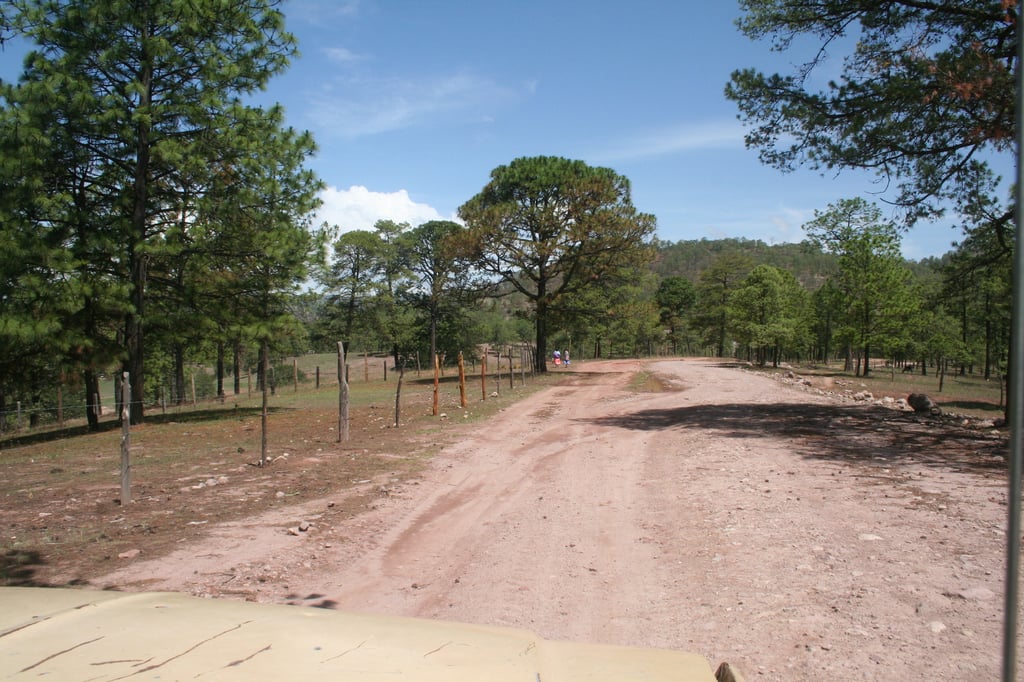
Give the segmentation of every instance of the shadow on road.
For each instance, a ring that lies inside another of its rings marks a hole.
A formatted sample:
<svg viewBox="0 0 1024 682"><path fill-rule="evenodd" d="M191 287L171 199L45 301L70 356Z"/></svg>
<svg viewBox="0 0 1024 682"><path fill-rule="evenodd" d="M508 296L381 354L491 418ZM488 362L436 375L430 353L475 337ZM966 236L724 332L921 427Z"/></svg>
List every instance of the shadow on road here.
<svg viewBox="0 0 1024 682"><path fill-rule="evenodd" d="M884 461L889 465L919 464L970 471L994 473L1006 469L1007 438L1003 432L965 428L953 418L931 418L875 406L792 404L733 404L688 406L660 409L648 409L626 414L580 420L597 425L647 431L700 429L711 431L722 437L736 439L789 438L794 452L806 458L830 461L843 461L851 464Z"/></svg>

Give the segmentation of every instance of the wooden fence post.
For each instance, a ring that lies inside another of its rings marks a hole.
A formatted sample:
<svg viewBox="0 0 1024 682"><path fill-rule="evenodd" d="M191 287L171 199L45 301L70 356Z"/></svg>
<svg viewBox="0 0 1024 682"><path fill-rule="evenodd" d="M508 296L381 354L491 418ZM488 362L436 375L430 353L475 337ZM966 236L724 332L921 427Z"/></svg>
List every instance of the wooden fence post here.
<svg viewBox="0 0 1024 682"><path fill-rule="evenodd" d="M514 391L514 380L515 376L513 364L512 349L511 344L508 348L509 376L510 384L510 391Z"/></svg>
<svg viewBox="0 0 1024 682"><path fill-rule="evenodd" d="M399 373L397 381L395 400L395 418L394 425L396 429L400 426L401 392L404 376L405 360L404 358L399 360L399 364L398 368Z"/></svg>
<svg viewBox="0 0 1024 682"><path fill-rule="evenodd" d="M130 376L128 372L123 372L121 386L121 426L122 430L121 441L121 492L120 503L123 508L131 501L131 475L130 452Z"/></svg>
<svg viewBox="0 0 1024 682"><path fill-rule="evenodd" d="M433 392L432 401L432 416L438 416L439 410L439 382L440 360L440 355L435 353L434 358Z"/></svg>
<svg viewBox="0 0 1024 682"><path fill-rule="evenodd" d="M500 395L500 390L502 378L501 363L501 351L499 346L495 351L496 357L496 361L495 363L496 371L495 392Z"/></svg>
<svg viewBox="0 0 1024 682"><path fill-rule="evenodd" d="M481 399L485 401L487 396L486 389L486 376L487 354L487 347L484 346L481 358L481 387L482 397Z"/></svg>
<svg viewBox="0 0 1024 682"><path fill-rule="evenodd" d="M459 350L458 359L459 385L460 389L460 404L462 408L467 408L466 385L465 368L463 352Z"/></svg>
<svg viewBox="0 0 1024 682"><path fill-rule="evenodd" d="M337 342L338 362L339 402L338 433L338 442L348 441L349 437L349 387L347 378L344 346L342 342Z"/></svg>
<svg viewBox="0 0 1024 682"><path fill-rule="evenodd" d="M265 339L261 345L262 388L261 434L260 467L266 466L267 462L267 430L268 420L269 382L269 344Z"/></svg>

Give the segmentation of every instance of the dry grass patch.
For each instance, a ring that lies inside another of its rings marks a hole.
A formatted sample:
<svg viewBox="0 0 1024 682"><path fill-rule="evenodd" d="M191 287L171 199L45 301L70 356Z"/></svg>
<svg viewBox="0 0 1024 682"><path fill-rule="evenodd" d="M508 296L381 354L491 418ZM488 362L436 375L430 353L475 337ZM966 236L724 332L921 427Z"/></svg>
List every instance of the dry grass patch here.
<svg viewBox="0 0 1024 682"><path fill-rule="evenodd" d="M120 430L111 422L100 433L86 433L83 426L14 436L0 442L1 509L0 584L80 584L115 569L120 555L138 550L152 558L200 536L217 523L249 518L297 501L332 498L327 515L338 519L362 513L381 485L414 477L430 456L466 429L537 390L561 380L558 376L528 377L527 385L510 390L506 382L499 395L482 400L478 377L469 386L466 409L461 408L456 378L446 377L440 388L439 417L432 416L433 380L408 374L402 384L401 427L394 427L396 374L387 382L353 383L349 441L337 443L337 386L282 387L272 399L268 420L268 465L260 468L261 409L258 394L219 404L147 414L146 423L131 429L132 497L130 504L120 505Z"/></svg>

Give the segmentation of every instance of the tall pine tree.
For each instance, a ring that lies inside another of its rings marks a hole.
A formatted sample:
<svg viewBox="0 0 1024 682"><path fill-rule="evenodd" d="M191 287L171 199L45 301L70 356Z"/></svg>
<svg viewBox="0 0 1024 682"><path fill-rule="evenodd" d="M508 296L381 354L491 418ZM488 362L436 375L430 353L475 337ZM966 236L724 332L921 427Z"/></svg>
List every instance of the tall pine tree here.
<svg viewBox="0 0 1024 682"><path fill-rule="evenodd" d="M107 311L118 314L125 369L131 376L131 421L142 421L145 390L144 358L149 274L161 259L176 257L184 240L166 238L169 232L196 223L202 198L239 159L259 158L270 167L290 169L298 183L316 182L289 160L287 145L271 144L262 152L269 127L279 127L279 114L243 104L243 98L264 87L270 78L284 69L295 50L295 39L286 32L277 0L88 0L73 3L21 0L8 3L7 21L37 48L26 59L25 72L18 86L4 92L5 103L27 135L39 139L40 168L56 176L46 183L48 193L59 198L75 191L100 209L75 217L84 222L77 237L90 245L85 258L90 262L107 264L110 286L129 295ZM28 221L47 226L67 223L73 204L67 199L40 205ZM304 136L292 136L292 142L307 150L312 145ZM25 183L39 183L27 175Z"/></svg>

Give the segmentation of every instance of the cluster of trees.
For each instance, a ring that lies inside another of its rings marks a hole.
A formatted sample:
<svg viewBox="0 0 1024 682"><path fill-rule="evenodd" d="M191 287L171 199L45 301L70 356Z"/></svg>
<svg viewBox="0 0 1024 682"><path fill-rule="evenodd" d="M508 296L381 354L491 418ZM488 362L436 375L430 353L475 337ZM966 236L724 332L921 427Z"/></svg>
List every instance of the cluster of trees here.
<svg viewBox="0 0 1024 682"><path fill-rule="evenodd" d="M941 306L929 299L936 318L926 326L940 340L947 316L957 319L966 345L971 324L985 327L986 358L999 353L998 339L1006 337L1016 207L1012 196L990 163L993 159L1019 158L1017 120L1020 3L1001 0L965 0L954 3L924 3L913 0L867 3L856 0L741 0L740 30L753 40L769 40L773 50L788 52L796 66L792 74L765 74L752 67L734 72L724 93L738 105L741 119L748 125L747 146L759 152L762 161L784 172L799 166L836 172L851 168L876 171L884 185L898 189L894 204L903 209L904 227L954 211L961 218L964 236L947 266ZM899 310L873 317L862 309L860 340L867 350L876 334L871 327L885 328L888 314L900 318ZM839 76L823 82L814 75L823 70L839 70ZM810 46L807 60L797 64L796 45ZM838 231L818 223L820 237L838 237ZM844 252L842 256L852 269L858 254ZM892 235L874 234L877 248Z"/></svg>
<svg viewBox="0 0 1024 682"><path fill-rule="evenodd" d="M1005 270L961 267L965 256L959 250L915 264L900 256L900 233L896 225L882 219L880 208L861 199L838 200L804 226L809 238L799 245L768 246L758 242L681 242L658 249L667 258L683 253L716 252L715 257L691 277L671 275L661 278L655 297L673 351L737 357L759 363L844 360L847 371L868 374L874 361L941 372L950 367L961 373L976 371L989 378L1006 375L1010 338L1010 280ZM774 264L788 259L797 247L822 268L801 279L794 269Z"/></svg>
<svg viewBox="0 0 1024 682"><path fill-rule="evenodd" d="M320 183L303 165L315 148L310 134L284 127L281 109L252 106L243 101L287 65L296 48L274 0L245 0L241 2L49 2L26 0L3 3L3 27L34 43L18 83L0 84L0 403L8 396L36 397L60 375L82 375L86 397L98 395L98 375L119 365L131 378L131 421L141 421L146 397L146 374L159 362L167 363L183 385L185 351L202 343L215 346L222 365L225 351L287 333L286 300L319 252L316 235L305 224L317 201Z"/></svg>
<svg viewBox="0 0 1024 682"><path fill-rule="evenodd" d="M630 315L626 308L633 303L632 287L646 276L654 228L653 216L639 213L631 203L629 180L608 169L558 157L524 157L493 170L490 182L459 209L464 225L449 221L431 221L417 227L386 220L376 222L374 231L348 231L335 241L333 262L318 278L326 298L318 338L375 339L401 363L402 354L426 348L432 358L439 350L453 359L457 350L472 350L477 344L529 341L535 344L535 370L545 372L548 338L554 330L570 339L572 327L585 328L588 335L617 316ZM528 324L506 327L510 316Z"/></svg>
<svg viewBox="0 0 1024 682"><path fill-rule="evenodd" d="M664 352L736 357L760 363L843 360L851 372L867 374L879 362L961 372L977 371L990 378L1005 374L1009 341L1009 278L1000 270L963 269L961 250L915 264L900 256L900 231L876 206L858 198L835 202L804 226L810 239L800 244L769 245L749 240L662 242L629 252L636 262L615 272L630 279L598 278L602 285L581 287L579 292L552 297L547 321L539 321L536 292L565 287L562 277L539 282L509 243L489 251L489 257L507 259L508 280L485 276L472 250L480 244L472 229L453 222L430 222L415 228L381 220L375 232L348 232L336 241L333 265L321 280L326 296L319 318L326 349L334 338L374 340L377 350L428 349L453 356L478 344L536 341L538 325L545 324L556 347L574 346L576 357L637 355ZM554 252L554 243L531 237L519 239L532 258ZM696 262L698 267L662 273L666 262ZM586 267L565 257L557 267Z"/></svg>
<svg viewBox="0 0 1024 682"><path fill-rule="evenodd" d="M99 372L124 369L132 379L131 419L139 421L148 398L146 376L172 377L173 394L182 397L186 362L216 364L218 384L239 372L246 355L331 350L339 339L358 350L387 351L399 364L416 353L455 355L484 343L533 342L538 371L544 371L549 343L579 356L638 355L661 350L743 356L758 362L845 357L854 371L867 372L876 358L1002 372L1008 360L1012 205L985 159L1013 150L1016 5L995 0L954 3L742 0L741 31L786 50L798 36L815 36L823 46L791 76L737 70L725 90L750 128L746 142L780 171L796 167L874 169L898 187L905 218L898 226L862 199L838 200L807 223L805 244L772 246L742 240L668 243L654 240L655 219L633 207L629 181L612 170L558 157L523 157L495 169L485 187L458 210L461 222L433 221L416 226L384 220L364 232L309 225L321 184L304 165L315 146L309 134L285 127L280 109L251 106L245 99L285 67L296 49L275 0L159 2L13 0L0 5L0 37L13 32L35 42L18 84L0 83L0 414L7 399L31 400L66 377L79 376L85 396L95 395ZM909 264L898 255L901 228L953 208L964 219L964 240L942 260ZM809 75L827 59L827 49L846 45L853 51L842 63L843 80L812 92ZM299 286L313 279L319 288L299 294Z"/></svg>
<svg viewBox="0 0 1024 682"><path fill-rule="evenodd" d="M26 2L4 4L4 25L35 42L18 84L0 83L0 413L6 402L52 403L45 391L75 383L90 403L97 398L101 373L127 374L131 383L130 419L137 423L165 381L176 400L184 399L186 363L215 364L219 396L226 376L238 377L256 353L262 370L269 354L332 348L338 339L364 350L387 350L398 364L420 351L451 354L485 343L532 340L543 354L550 328L607 317L620 288L641 277L655 220L631 206L629 181L610 170L556 157L523 158L496 169L484 189L461 208L463 224L438 220L414 227L384 219L365 232L309 224L322 183L303 165L315 148L311 135L284 127L281 109L250 106L243 99L285 66L295 47L274 1L253 0L221 8L222 3ZM320 289L300 295L299 286L313 279ZM96 410L86 410L92 427L99 425ZM517 300L500 305L507 293Z"/></svg>

